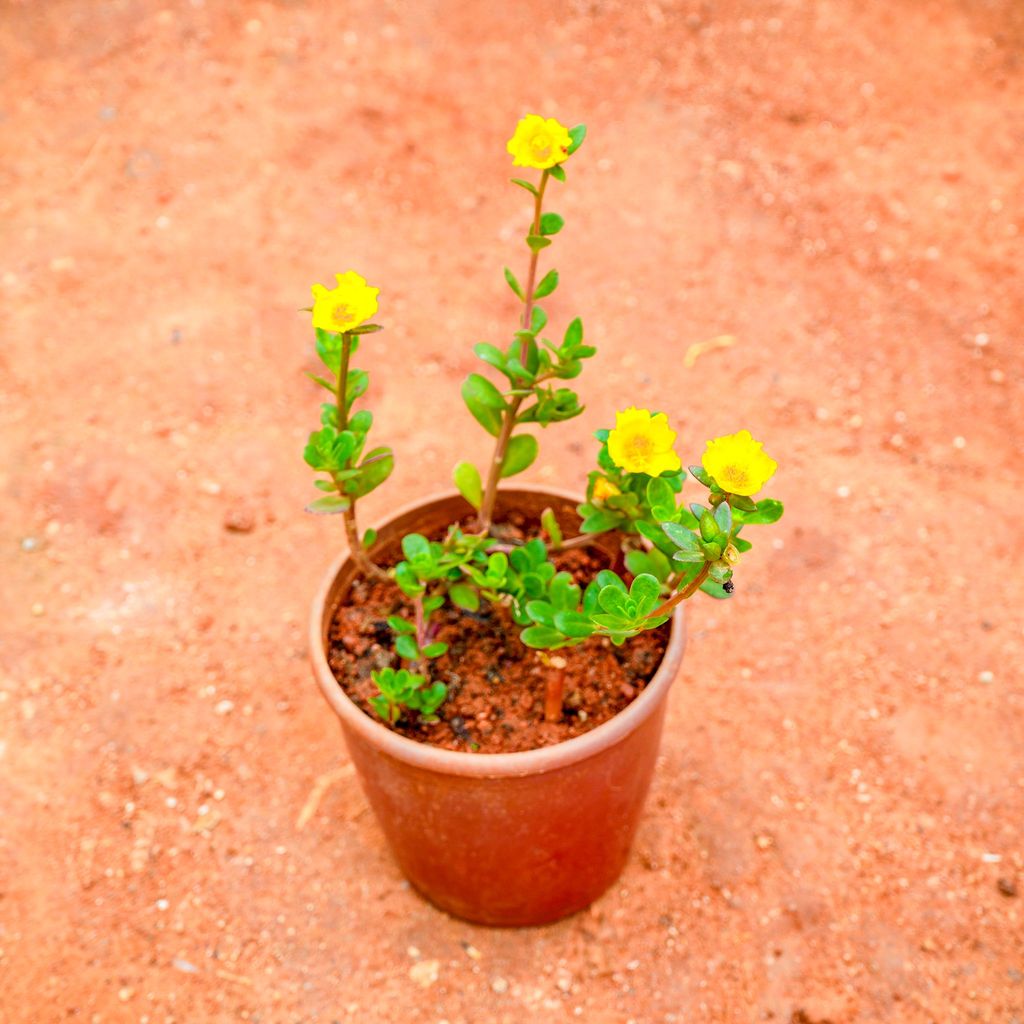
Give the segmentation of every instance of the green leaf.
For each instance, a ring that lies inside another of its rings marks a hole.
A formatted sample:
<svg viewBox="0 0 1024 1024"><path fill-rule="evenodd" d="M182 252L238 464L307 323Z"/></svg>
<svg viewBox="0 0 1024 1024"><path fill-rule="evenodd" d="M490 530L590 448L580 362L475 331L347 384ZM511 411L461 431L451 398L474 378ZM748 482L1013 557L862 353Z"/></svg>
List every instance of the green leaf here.
<svg viewBox="0 0 1024 1024"><path fill-rule="evenodd" d="M661 528L667 537L679 548L685 551L698 551L698 539L692 531L678 524L670 522L661 523Z"/></svg>
<svg viewBox="0 0 1024 1024"><path fill-rule="evenodd" d="M703 551L696 549L682 549L673 553L672 557L675 561L683 563L698 563L703 564L706 559Z"/></svg>
<svg viewBox="0 0 1024 1024"><path fill-rule="evenodd" d="M580 146L584 140L587 130L585 124L579 124L569 130L569 134L572 141L567 151L571 156Z"/></svg>
<svg viewBox="0 0 1024 1024"><path fill-rule="evenodd" d="M728 535L732 528L732 511L728 503L724 501L717 506L714 512L714 519L723 534Z"/></svg>
<svg viewBox="0 0 1024 1024"><path fill-rule="evenodd" d="M551 240L541 235L530 234L526 237L526 241L531 251L535 253L539 252L552 244Z"/></svg>
<svg viewBox="0 0 1024 1024"><path fill-rule="evenodd" d="M565 571L556 574L549 587L549 596L551 604L558 610L576 610L580 600L580 588L575 583L571 574Z"/></svg>
<svg viewBox="0 0 1024 1024"><path fill-rule="evenodd" d="M514 178L510 181L526 190L536 197L538 194L538 189L531 182L518 178Z"/></svg>
<svg viewBox="0 0 1024 1024"><path fill-rule="evenodd" d="M656 477L649 480L646 490L646 498L654 518L661 521L674 519L676 512L675 494L667 480Z"/></svg>
<svg viewBox="0 0 1024 1024"><path fill-rule="evenodd" d="M565 222L563 217L556 213L549 212L543 214L540 221L540 234L546 236L554 235L561 231Z"/></svg>
<svg viewBox="0 0 1024 1024"><path fill-rule="evenodd" d="M712 480L710 476L701 465L691 465L688 468L691 475L703 485L710 488L712 485Z"/></svg>
<svg viewBox="0 0 1024 1024"><path fill-rule="evenodd" d="M542 512L540 521L542 528L547 535L553 548L560 548L563 540L563 534L553 510L549 507Z"/></svg>
<svg viewBox="0 0 1024 1024"><path fill-rule="evenodd" d="M629 591L631 599L637 603L637 616L643 616L654 609L658 602L661 590L659 582L652 574L641 574L633 580Z"/></svg>
<svg viewBox="0 0 1024 1024"><path fill-rule="evenodd" d="M420 653L418 646L414 638L406 633L396 638L395 649L401 658L410 661L414 661L418 660Z"/></svg>
<svg viewBox="0 0 1024 1024"><path fill-rule="evenodd" d="M480 599L478 591L473 587L464 583L457 583L449 588L448 594L453 604L462 609L475 613L480 607Z"/></svg>
<svg viewBox="0 0 1024 1024"><path fill-rule="evenodd" d="M520 639L526 646L537 649L547 649L556 648L564 645L565 637L555 629L545 626L535 625L526 628L520 635Z"/></svg>
<svg viewBox="0 0 1024 1024"><path fill-rule="evenodd" d="M347 405L350 407L355 400L365 393L368 388L369 382L369 375L366 371L350 368L347 375L346 398Z"/></svg>
<svg viewBox="0 0 1024 1024"><path fill-rule="evenodd" d="M601 509L594 512L583 519L580 528L581 533L591 534L602 533L615 528L620 524L622 518L609 511Z"/></svg>
<svg viewBox="0 0 1024 1024"><path fill-rule="evenodd" d="M369 493L386 480L392 473L394 466L394 456L392 450L387 447L379 447L370 451L365 457L360 465L358 476L354 479L347 481L344 486L346 494L356 497L360 497Z"/></svg>
<svg viewBox="0 0 1024 1024"><path fill-rule="evenodd" d="M591 636L595 631L594 625L588 616L577 611L568 610L558 612L555 617L555 628L568 637L577 639Z"/></svg>
<svg viewBox="0 0 1024 1024"><path fill-rule="evenodd" d="M545 311L538 306L534 306L531 313L531 321L530 332L534 335L538 334L544 327L547 323L548 317Z"/></svg>
<svg viewBox="0 0 1024 1024"><path fill-rule="evenodd" d="M448 644L442 641L434 641L423 648L421 654L426 658L430 659L439 657L448 651Z"/></svg>
<svg viewBox="0 0 1024 1024"><path fill-rule="evenodd" d="M462 385L462 396L467 407L476 420L492 435L497 437L500 432L502 421L502 411L505 407L505 402L497 388L479 374L471 374Z"/></svg>
<svg viewBox="0 0 1024 1024"><path fill-rule="evenodd" d="M636 522L636 528L639 533L648 540L659 550L670 557L676 549L675 545L657 526L644 520L640 520Z"/></svg>
<svg viewBox="0 0 1024 1024"><path fill-rule="evenodd" d="M735 516L736 521L746 524L769 524L778 521L784 513L783 503L774 499L763 499L757 503L756 512L741 512L737 510Z"/></svg>
<svg viewBox="0 0 1024 1024"><path fill-rule="evenodd" d="M555 608L552 604L546 601L538 600L533 600L526 603L525 609L531 620L538 624L550 627L554 625Z"/></svg>
<svg viewBox="0 0 1024 1024"><path fill-rule="evenodd" d="M558 285L559 281L559 275L557 270L552 269L541 279L534 292L534 298L542 298L554 292Z"/></svg>
<svg viewBox="0 0 1024 1024"><path fill-rule="evenodd" d="M370 323L366 323L350 330L348 333L355 336L376 333L384 329L382 325Z"/></svg>
<svg viewBox="0 0 1024 1024"><path fill-rule="evenodd" d="M706 542L714 541L719 537L720 533L718 524L713 513L708 510L704 510L701 514L699 522L699 529L701 538Z"/></svg>
<svg viewBox="0 0 1024 1024"><path fill-rule="evenodd" d="M351 506L351 502L348 498L337 495L331 495L316 499L310 503L305 507L305 511L317 514L337 514L348 510Z"/></svg>
<svg viewBox="0 0 1024 1024"><path fill-rule="evenodd" d="M447 695L447 685L441 682L435 682L429 687L425 687L417 692L420 713L428 716L433 716L437 709L444 701Z"/></svg>
<svg viewBox="0 0 1024 1024"><path fill-rule="evenodd" d="M425 561L431 558L430 544L424 536L416 533L409 533L402 538L401 545L404 556L411 562Z"/></svg>
<svg viewBox="0 0 1024 1024"><path fill-rule="evenodd" d="M370 549L376 541L377 537L377 530L369 527L364 533L361 543L365 549Z"/></svg>
<svg viewBox="0 0 1024 1024"><path fill-rule="evenodd" d="M738 551L741 553L751 550L752 543L743 538L736 536L733 541Z"/></svg>
<svg viewBox="0 0 1024 1024"><path fill-rule="evenodd" d="M628 596L616 586L603 586L599 593L598 600L601 607L606 613L628 620L633 617L636 605L631 606L631 602Z"/></svg>
<svg viewBox="0 0 1024 1024"><path fill-rule="evenodd" d="M325 331L320 328L315 328L316 338L316 351L322 362L336 375L339 371L341 355L341 339L339 335Z"/></svg>
<svg viewBox="0 0 1024 1024"><path fill-rule="evenodd" d="M414 624L398 616L389 616L386 620L392 631L399 635L406 634L410 634L415 632L415 628Z"/></svg>
<svg viewBox="0 0 1024 1024"><path fill-rule="evenodd" d="M457 464L453 472L453 480L457 488L462 495L475 509L479 510L482 503L482 482L478 471L474 464L464 461Z"/></svg>
<svg viewBox="0 0 1024 1024"><path fill-rule="evenodd" d="M601 589L611 587L619 590L625 595L628 591L625 583L613 570L600 570L595 578Z"/></svg>
<svg viewBox="0 0 1024 1024"><path fill-rule="evenodd" d="M747 496L731 494L729 498L729 504L736 510L747 512L754 512L757 508L757 503L751 498Z"/></svg>
<svg viewBox="0 0 1024 1024"><path fill-rule="evenodd" d="M563 340L563 347L571 351L583 341L583 325L581 319L577 317L570 322L565 332Z"/></svg>
<svg viewBox="0 0 1024 1024"><path fill-rule="evenodd" d="M400 589L408 596L413 597L420 595L424 592L425 588L407 562L402 562L395 566L395 580Z"/></svg>
<svg viewBox="0 0 1024 1024"><path fill-rule="evenodd" d="M524 294L520 284L511 270L507 266L504 269L504 276L509 286L516 295L522 300L524 300Z"/></svg>
<svg viewBox="0 0 1024 1024"><path fill-rule="evenodd" d="M424 612L428 614L440 608L444 602L444 599L442 595L435 595L425 599L424 598L423 605Z"/></svg>
<svg viewBox="0 0 1024 1024"><path fill-rule="evenodd" d="M462 387L462 393L465 400L471 398L482 405L502 411L506 408L506 403L501 393L495 385L481 375L473 373L469 375Z"/></svg>
<svg viewBox="0 0 1024 1024"><path fill-rule="evenodd" d="M336 393L336 382L309 372L307 372L307 376L313 381L332 393Z"/></svg>
<svg viewBox="0 0 1024 1024"><path fill-rule="evenodd" d="M348 429L357 434L366 434L372 426L373 420L373 415L371 411L367 410L360 410L353 415L349 420L348 425Z"/></svg>
<svg viewBox="0 0 1024 1024"><path fill-rule="evenodd" d="M478 343L474 348L474 352L480 359L499 370L505 373L506 358L499 348L488 343Z"/></svg>
<svg viewBox="0 0 1024 1024"><path fill-rule="evenodd" d="M636 576L646 573L655 576L660 582L664 583L673 570L668 558L659 550L655 548L650 551L631 550L625 554L625 563L628 570Z"/></svg>
<svg viewBox="0 0 1024 1024"><path fill-rule="evenodd" d="M502 464L500 476L504 478L514 475L528 468L536 458L539 450L539 446L536 438L529 434L521 434L511 438Z"/></svg>
<svg viewBox="0 0 1024 1024"><path fill-rule="evenodd" d="M554 165L549 172L551 177L561 182L565 182L566 178L566 173L561 165Z"/></svg>

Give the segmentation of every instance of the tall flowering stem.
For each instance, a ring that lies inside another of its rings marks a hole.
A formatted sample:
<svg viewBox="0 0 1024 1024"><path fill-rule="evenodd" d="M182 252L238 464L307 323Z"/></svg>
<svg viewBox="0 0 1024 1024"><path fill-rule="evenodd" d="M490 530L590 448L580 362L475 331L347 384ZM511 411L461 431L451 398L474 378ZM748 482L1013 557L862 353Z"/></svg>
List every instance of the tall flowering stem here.
<svg viewBox="0 0 1024 1024"><path fill-rule="evenodd" d="M352 497L349 506L341 512L342 519L351 556L361 571L368 576L379 578L386 578L384 571L373 562L360 540L356 514L356 498ZM347 395L349 368L353 335L345 332L341 339L341 355L335 396L337 409L339 433L348 428L348 408Z"/></svg>
<svg viewBox="0 0 1024 1024"><path fill-rule="evenodd" d="M358 338L383 330L380 325L367 322L377 311L379 289L368 285L364 278L352 270L336 275L336 287L330 289L319 283L310 287L315 302L309 309L316 334L316 350L327 374L308 373L309 377L331 394L332 401L321 404L320 428L311 433L302 456L311 469L326 476L313 482L322 495L305 507L314 514L341 515L352 558L363 574L380 578L385 574L372 562L359 536L355 508L357 499L371 492L388 478L394 466L393 450L383 445L364 452L373 421L372 413L365 409L352 413L351 406L368 388L368 372L351 368L350 360Z"/></svg>
<svg viewBox="0 0 1024 1024"><path fill-rule="evenodd" d="M481 533L490 530L501 471L520 407L528 394L521 394L513 397L504 413L485 485L478 521ZM523 294L523 309L521 325L524 330L530 327L535 299L536 277L540 250L532 247L526 284ZM540 234L544 195L550 176L550 169L544 169L534 199L534 214L530 234L531 238ZM531 338L524 340L527 346L536 346L536 339Z"/></svg>

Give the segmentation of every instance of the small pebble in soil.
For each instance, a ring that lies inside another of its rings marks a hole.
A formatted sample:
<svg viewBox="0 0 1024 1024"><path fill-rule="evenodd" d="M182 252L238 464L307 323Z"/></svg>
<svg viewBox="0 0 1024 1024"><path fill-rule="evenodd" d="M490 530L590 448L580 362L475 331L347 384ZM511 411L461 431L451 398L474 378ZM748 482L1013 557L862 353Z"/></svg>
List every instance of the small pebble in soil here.
<svg viewBox="0 0 1024 1024"><path fill-rule="evenodd" d="M1011 878L1002 877L997 880L997 888L1000 894L1008 898L1012 898L1018 896L1018 890L1015 882Z"/></svg>
<svg viewBox="0 0 1024 1024"><path fill-rule="evenodd" d="M22 551L29 553L39 550L41 546L41 542L38 538L31 536L27 536L21 539L20 546Z"/></svg>
<svg viewBox="0 0 1024 1024"><path fill-rule="evenodd" d="M504 977L495 977L491 983L491 987L494 992L498 994L503 994L507 992L509 988L509 983Z"/></svg>
<svg viewBox="0 0 1024 1024"><path fill-rule="evenodd" d="M228 510L225 514L223 524L225 531L236 533L249 533L255 528L255 518L251 510L243 507L237 507Z"/></svg>
<svg viewBox="0 0 1024 1024"><path fill-rule="evenodd" d="M462 716L455 716L449 720L449 724L453 732L460 741L467 743L471 743L473 739L472 735L466 727L465 720Z"/></svg>
<svg viewBox="0 0 1024 1024"><path fill-rule="evenodd" d="M440 963L437 959L420 961L413 965L409 971L409 978L424 988L428 988L438 980L440 969Z"/></svg>

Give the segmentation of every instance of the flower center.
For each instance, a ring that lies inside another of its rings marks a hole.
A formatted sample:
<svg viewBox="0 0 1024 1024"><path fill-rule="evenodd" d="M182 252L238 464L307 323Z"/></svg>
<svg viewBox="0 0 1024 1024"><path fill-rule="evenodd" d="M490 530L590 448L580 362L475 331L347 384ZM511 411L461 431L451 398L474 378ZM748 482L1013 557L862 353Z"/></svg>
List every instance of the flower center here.
<svg viewBox="0 0 1024 1024"><path fill-rule="evenodd" d="M333 307L331 315L333 320L340 325L344 325L350 322L354 319L354 315L351 306L345 303L341 303Z"/></svg>
<svg viewBox="0 0 1024 1024"><path fill-rule="evenodd" d="M743 487L749 483L749 474L745 468L732 464L725 467L722 474L727 484Z"/></svg>
<svg viewBox="0 0 1024 1024"><path fill-rule="evenodd" d="M544 133L538 133L531 138L530 147L534 155L538 158L545 159L550 155L552 147L550 137Z"/></svg>
<svg viewBox="0 0 1024 1024"><path fill-rule="evenodd" d="M634 460L644 460L649 458L653 453L653 443L651 438L645 435L640 434L636 434L626 439L625 446L627 455Z"/></svg>

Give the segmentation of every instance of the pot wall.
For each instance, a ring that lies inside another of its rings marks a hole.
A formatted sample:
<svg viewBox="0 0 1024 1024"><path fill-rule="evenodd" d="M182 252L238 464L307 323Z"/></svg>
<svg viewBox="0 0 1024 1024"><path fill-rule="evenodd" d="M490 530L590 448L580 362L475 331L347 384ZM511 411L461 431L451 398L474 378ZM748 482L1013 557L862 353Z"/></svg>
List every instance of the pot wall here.
<svg viewBox="0 0 1024 1024"><path fill-rule="evenodd" d="M328 667L324 651L331 613L347 591L353 575L353 565L344 558L331 571L313 609L311 650L315 675L323 693L340 718L347 744L369 802L403 871L415 887L438 907L465 919L492 925L529 925L549 922L584 908L614 883L626 862L656 761L668 692L681 661L685 639L681 607L673 618L670 644L654 679L622 713L586 734L554 746L526 752L492 755L442 750L401 737L366 715L348 698ZM429 532L472 511L460 496L453 495L423 502L404 511L379 528L376 550L384 550L410 531ZM535 516L551 505L569 535L579 523L574 496L522 487L499 493L498 510L515 507Z"/></svg>

